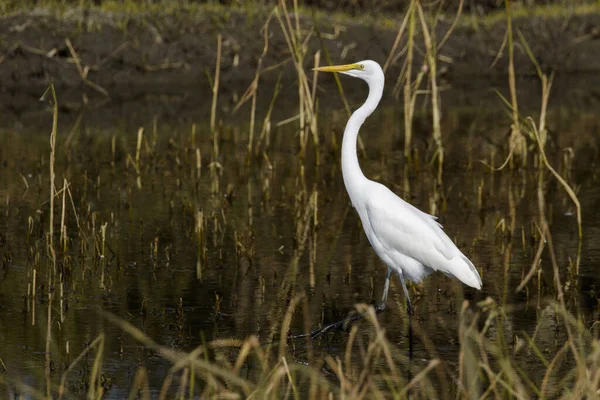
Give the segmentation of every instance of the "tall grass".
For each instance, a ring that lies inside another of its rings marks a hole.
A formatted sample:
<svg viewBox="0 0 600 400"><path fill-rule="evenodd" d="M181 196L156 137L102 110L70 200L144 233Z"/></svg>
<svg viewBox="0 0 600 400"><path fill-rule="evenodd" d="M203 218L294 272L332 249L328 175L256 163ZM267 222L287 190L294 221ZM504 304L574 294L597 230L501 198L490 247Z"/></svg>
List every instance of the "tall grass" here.
<svg viewBox="0 0 600 400"><path fill-rule="evenodd" d="M200 397L277 399L284 397L317 399L322 398L416 398L434 399L455 397L468 399L505 398L593 398L600 383L600 352L595 350L600 344L595 328L590 331L566 309L562 300L541 305L538 326L532 336L524 332L516 332L511 336L506 333L521 308L511 310L498 305L491 297L481 301L475 311L465 300L460 309L456 361L441 360L435 348L427 344L427 335L416 326L416 336L425 343L426 355L424 360L409 360L405 348L390 341L373 308L364 304L356 304L356 311L365 315L364 322L353 325L346 335L344 358L325 356L321 362L306 362L294 355L293 348L302 344L288 341L285 337L293 316L303 304L302 295L293 298L282 322L280 340L274 343L261 343L258 337L252 336L242 339L217 339L201 345L188 353L175 350L157 343L130 323L112 314L104 313L106 319L144 346L172 364L161 385L159 399L171 398L175 393L178 398ZM57 397L62 399L68 395L67 379L84 357L94 354L87 398L103 398L105 391L100 382L105 337L102 333L85 349L62 375L61 384L43 395L22 384L19 389L35 398ZM144 366L140 366L133 376L131 395L150 398L150 382ZM541 327L549 321L567 334L557 345L557 351L550 353L544 348L546 331ZM540 366L539 374L529 375L523 368L532 363ZM0 382L15 384L0 377ZM583 349L592 349L586 355Z"/></svg>

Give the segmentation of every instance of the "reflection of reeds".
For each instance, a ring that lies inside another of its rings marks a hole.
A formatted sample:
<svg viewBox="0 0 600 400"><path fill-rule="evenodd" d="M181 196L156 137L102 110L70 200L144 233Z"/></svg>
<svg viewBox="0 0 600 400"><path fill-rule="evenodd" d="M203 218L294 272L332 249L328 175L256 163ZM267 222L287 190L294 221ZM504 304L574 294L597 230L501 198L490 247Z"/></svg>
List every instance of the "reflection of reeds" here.
<svg viewBox="0 0 600 400"><path fill-rule="evenodd" d="M321 313L327 318L328 310L308 293L314 285L314 296L320 296L327 276L331 273L333 280L343 281L343 285L337 286L332 285L332 291L339 293L356 285L364 285L363 293L370 291L367 287L373 280L368 274L362 282L364 269L351 259L335 260L340 253L334 249L338 243L348 243L340 237L348 226L349 205L338 207L330 202L332 189L337 188L329 183L324 187L320 181L315 179L309 166L286 172L279 168L271 184L282 191L272 190L273 201L265 207L256 205L251 187L256 184L255 177L261 177L258 172L248 180L248 198L241 200L239 194L234 203L245 202L237 211L219 196L213 196L218 201L197 203L195 197L187 198L182 192L199 193L192 189L201 184L209 186L211 177L206 173L202 180L186 180L187 176L196 178L197 158L186 148L169 147L175 140L171 137L162 138L158 134L157 161L146 158L141 150L145 142L142 137L138 160L145 168L144 173L150 174L154 161L163 166L161 174L181 181L171 193L165 189L164 196L159 195L140 208L132 199L131 192L136 193L135 175L123 177L129 186L127 203L133 203L123 218L132 221L139 219L147 225L155 225L151 222L163 223L177 230L178 226L171 220L148 220L143 212L144 207L168 208L170 203L181 201L183 222L181 243L185 246L193 245L189 252L191 262L188 273L183 268L173 275L182 282L176 288L189 288L189 282L195 280L201 273L204 285L217 275L223 275L225 284L219 293L211 292L206 302L214 307L215 317L225 318L238 326L244 326L236 318L228 317L233 303L245 303L244 312L256 307L258 316L244 316L243 323L254 326L259 325L257 336L245 336L253 327L232 339L217 333L212 341L202 343L195 332L191 334L190 343L201 343L196 349L186 352L159 345L149 337L153 335L150 331L142 334L131 327L137 323L145 324L153 319L153 298L144 292L146 270L141 270L140 283L136 288L141 291L142 306L135 304L135 312L141 309L142 317L131 316L131 325L108 316L109 321L124 329L130 336L138 341L139 347L164 357L170 368L160 377L159 381L148 381L148 365L141 365L132 371L125 390L144 397L147 389L161 391L162 398L172 398L176 395L185 397L227 397L280 398L297 393L298 397L315 399L330 396L334 398L382 398L392 396L399 397L444 398L444 393L457 392L459 397L493 397L504 398L514 394L524 397L558 397L561 390L574 388L585 394L591 394L590 388L595 387L593 377L586 377L584 370L594 371L597 366L596 355L586 357L573 355L573 351L597 346L597 339L570 316L567 307L573 296L563 277L565 273L560 257L563 247L559 248L558 240L550 235L547 225L539 223L541 233L536 238L544 243L542 251L547 252L553 282L549 281L549 287L538 282L538 292L548 294L548 289L558 296L559 304L547 303L543 298L531 299L526 303L532 307L539 303L540 320L531 338L512 327L512 319L522 318L520 306L510 307L510 301L490 300L482 301L479 305L463 306L458 315L458 336L454 326L446 326L450 338L458 337L458 343L451 345L451 354L440 352L428 337L430 329L423 321L413 320L417 346L425 353L425 362L410 360L406 357L407 345L403 335L386 323L376 319L372 309L365 305L358 305L358 311L368 313L365 322L352 326L349 334L338 332L328 337L339 350L333 352L328 342L291 340L288 335L302 331L308 332L313 328L324 322ZM28 311L34 321L38 316L37 325L42 332L41 351L46 351L40 363L40 376L45 373L44 365L58 366L57 358L61 357L63 368L57 375L48 374L51 382L49 395L56 397L59 391L63 398L71 396L70 389L79 368L83 369L81 381L87 386L78 395L111 395L104 377L111 378L111 372L103 366L111 353L96 340L89 346L68 330L73 324L73 316L66 312L65 323L59 323L58 302L54 304L45 289L47 273L32 256L33 276L28 279L30 289L34 293L27 298ZM124 243L132 238L122 231L123 219L118 219L118 213L108 204L90 211L86 205L86 191L79 192L79 178L90 165L82 163L81 170L74 166L68 181L63 181L63 187L56 194L62 196L61 232L68 238L60 241L62 250L64 245L75 247L74 242L80 239L81 270L68 271L76 281L66 281L65 293L67 300L72 292L72 287L90 282L94 289L99 289L98 281L102 281L101 275L103 270L105 288L98 291L106 296L111 290L116 291L123 282L109 259L111 240L121 232ZM265 236L258 238L261 229L274 232L266 233L267 241L284 237L295 245L283 262L275 266L267 262L264 254L269 251L261 247L259 256L252 255L253 235L257 235L257 243L265 243ZM509 210L505 223L507 236L520 232L519 208L526 203L523 199L522 184L513 177L497 174L497 179L508 178ZM515 257L512 249L517 248L509 242L504 248L498 263L506 262L506 269L485 271L490 288L497 279L500 292L508 293L512 291L511 281L514 277ZM105 138L95 137L104 152L96 158L106 162L109 174L135 162L136 154L131 148L131 155L126 162L115 155L121 153L118 142L111 136ZM160 257L158 235L153 226L148 230L134 230L132 234L143 236L142 257L135 253L133 259L141 269L142 261L148 257L147 244L151 242L152 261L146 264L153 275L161 277L161 268L156 260ZM231 149L241 148L243 156L238 157L238 164L214 165L215 173L222 171L224 184L230 183L229 179L247 165L244 146L224 141L222 152L229 155ZM298 203L276 216L285 220L273 227L265 227L270 218L263 215L272 212L272 206L290 201L292 195ZM90 192L105 200L105 193L113 193L114 184L121 184L123 180L106 183L107 179L97 179L90 183ZM185 336L185 319L188 312L182 305L182 301L173 299L173 304L179 304L176 308L177 320L173 323L179 335ZM558 340L565 341L565 346L549 347L548 351L537 341L549 331L559 334ZM201 148L209 153L212 149L213 143L211 138L194 134L191 142L196 150ZM274 151L265 157L264 170L268 169L267 165L281 165L282 159L287 162L290 153L282 155ZM541 366L541 374L530 374L530 370L520 371L524 363L535 363ZM33 217L27 230L32 242L36 240L33 234L40 223ZM84 235L91 231L90 237L97 242L91 251L87 249ZM435 171L431 176L426 173L426 185L415 182L416 194L419 186L428 187L430 181L435 181ZM490 177L486 176L479 192L491 191ZM75 218L71 219L64 211L70 198ZM334 164L329 171L324 164L319 168L327 174L338 174ZM227 273L235 276L234 288L227 287ZM550 318L555 330L543 328L544 318ZM46 311L35 313L35 307L39 307L41 293ZM117 339L113 333L100 340L110 340L111 347ZM213 266L217 263L233 267L216 271ZM87 144L76 141L74 151L84 149ZM475 207L476 200L465 196L464 202ZM571 374L565 375L564 367L575 365ZM61 373L66 374L62 386L56 383ZM169 299L170 286L159 295ZM252 266L241 268L246 256ZM540 264L534 262L536 274L540 277ZM451 297L451 302L462 301L461 295ZM434 319L440 313L424 314L425 322L432 314ZM337 263L337 267L329 267L331 257ZM552 310L555 314L547 315L542 307ZM107 213L115 212L115 224ZM89 367L81 366L87 355ZM127 313L129 309L118 309L115 313ZM47 229L44 225L40 238L44 238ZM74 210L83 203L79 216ZM95 265L85 266L90 257ZM62 165L59 151L56 165ZM201 261L199 272L197 263L194 271L194 261ZM524 250L530 251L532 247L524 243ZM532 254L533 259L538 247L536 242ZM129 254L130 248L126 248L120 255ZM9 381L0 375L0 381L4 384ZM160 235L161 248L167 246ZM17 386L22 393L29 393L21 386ZM114 168L108 166L112 159L116 164ZM46 150L47 144L45 140L40 149ZM227 252L236 253L228 260ZM40 398L49 396L45 389ZM69 358L75 358L76 362L69 364ZM164 312L159 318L169 319ZM159 179L161 175L152 175L152 179ZM502 281L502 273L506 273L506 281ZM215 322L216 331L220 328L219 322ZM161 152L161 140L166 150ZM84 177L81 182L85 183L90 180ZM401 323L406 327L408 323L404 319ZM532 153L537 154L539 150L535 147ZM542 192L540 198L545 199L546 194ZM164 197L171 198L162 204ZM460 236L464 239L464 233L461 229ZM39 318L48 318L47 320L40 322ZM348 252L344 249L342 259ZM448 321L439 316L441 322ZM540 157L540 165L545 165ZM105 221L110 221L110 229ZM48 326L48 319L53 325Z"/></svg>

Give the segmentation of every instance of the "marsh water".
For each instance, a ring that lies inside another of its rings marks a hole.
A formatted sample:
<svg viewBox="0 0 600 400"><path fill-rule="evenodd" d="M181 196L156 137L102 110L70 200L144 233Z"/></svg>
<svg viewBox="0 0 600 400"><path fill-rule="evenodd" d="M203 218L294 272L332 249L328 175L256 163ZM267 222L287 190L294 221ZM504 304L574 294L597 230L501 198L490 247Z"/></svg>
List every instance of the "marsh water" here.
<svg viewBox="0 0 600 400"><path fill-rule="evenodd" d="M139 366L147 368L152 396L159 392L173 364L106 318L108 312L126 320L160 345L187 351L217 339L242 339L254 333L264 345L279 340L281 322L292 299L304 293L289 333L298 334L347 316L357 303L377 304L383 288L386 269L371 249L342 184L339 150L347 114L334 91L319 99L318 146L309 135L306 153L300 157L298 121L277 125L297 113L283 101L275 105L270 132L260 136L267 105L258 109L252 154L248 155L249 107L244 107L233 116L230 108L219 108L217 136L210 132L206 104L177 113L181 99L156 96L136 102L60 111L55 164L54 235L55 265L48 246L50 215L50 134L53 112L47 105L7 118L0 131L0 355L4 375L14 386L0 388L2 396L34 390L45 393L48 382L56 388L68 366L100 335L104 335L102 373L107 399L129 396ZM386 94L386 100L360 131L364 146L360 161L366 176L383 183L420 209L438 215L448 234L479 269L484 284L479 292L437 272L410 288L415 308L412 364L425 366L434 352L443 362L456 363L458 348L458 315L466 299L473 313L488 296L509 310L505 336L510 344L524 335L535 336L544 352L552 353L563 344L565 334L556 325L548 304L557 297L550 256L545 250L533 278L521 291L515 291L532 266L538 243L538 161L532 156L525 169L493 171L485 164L501 165L506 155L510 116L495 93L475 93L469 88L454 88L443 93L442 133L446 151L442 182L437 181L428 107L418 108L414 124L414 160L405 162L402 105ZM552 239L569 309L589 327L597 319L600 276L600 119L597 103L564 99L559 91L553 94L548 115L548 159L577 193L583 218L583 241L578 240L575 205L557 181L547 172L543 185ZM408 349L408 320L401 285L394 277L386 309L378 321L399 349ZM315 340L308 351L304 341L290 341L294 362L307 363L328 355L343 358L349 333L338 329ZM69 372L67 389L74 397L84 394L96 353L92 350ZM535 357L523 356L523 366L531 374L543 374ZM521 112L537 119L539 104L533 95ZM360 82L350 105L355 108L364 95Z"/></svg>

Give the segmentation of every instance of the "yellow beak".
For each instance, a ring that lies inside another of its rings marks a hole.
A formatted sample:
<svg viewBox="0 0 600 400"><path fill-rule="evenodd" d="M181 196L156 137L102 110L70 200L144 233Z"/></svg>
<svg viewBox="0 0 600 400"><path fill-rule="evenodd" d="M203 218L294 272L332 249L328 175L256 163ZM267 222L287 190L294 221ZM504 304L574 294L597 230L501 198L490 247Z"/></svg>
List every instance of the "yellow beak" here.
<svg viewBox="0 0 600 400"><path fill-rule="evenodd" d="M327 72L343 72L353 70L360 70L362 69L360 64L355 63L355 64L338 65L332 66L327 66L315 68L313 68L314 71Z"/></svg>

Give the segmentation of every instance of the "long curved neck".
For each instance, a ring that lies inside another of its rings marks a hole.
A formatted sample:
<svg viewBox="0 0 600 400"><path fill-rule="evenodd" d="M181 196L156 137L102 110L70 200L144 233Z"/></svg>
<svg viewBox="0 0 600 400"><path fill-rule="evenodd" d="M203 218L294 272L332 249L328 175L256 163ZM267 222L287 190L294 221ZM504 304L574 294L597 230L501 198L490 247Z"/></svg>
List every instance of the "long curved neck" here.
<svg viewBox="0 0 600 400"><path fill-rule="evenodd" d="M342 173L345 185L349 195L353 203L358 199L355 195L362 185L367 179L360 168L357 155L357 141L359 130L367 117L371 115L376 108L382 96L384 84L382 80L381 83L369 83L369 94L365 103L351 115L345 128L342 145Z"/></svg>

